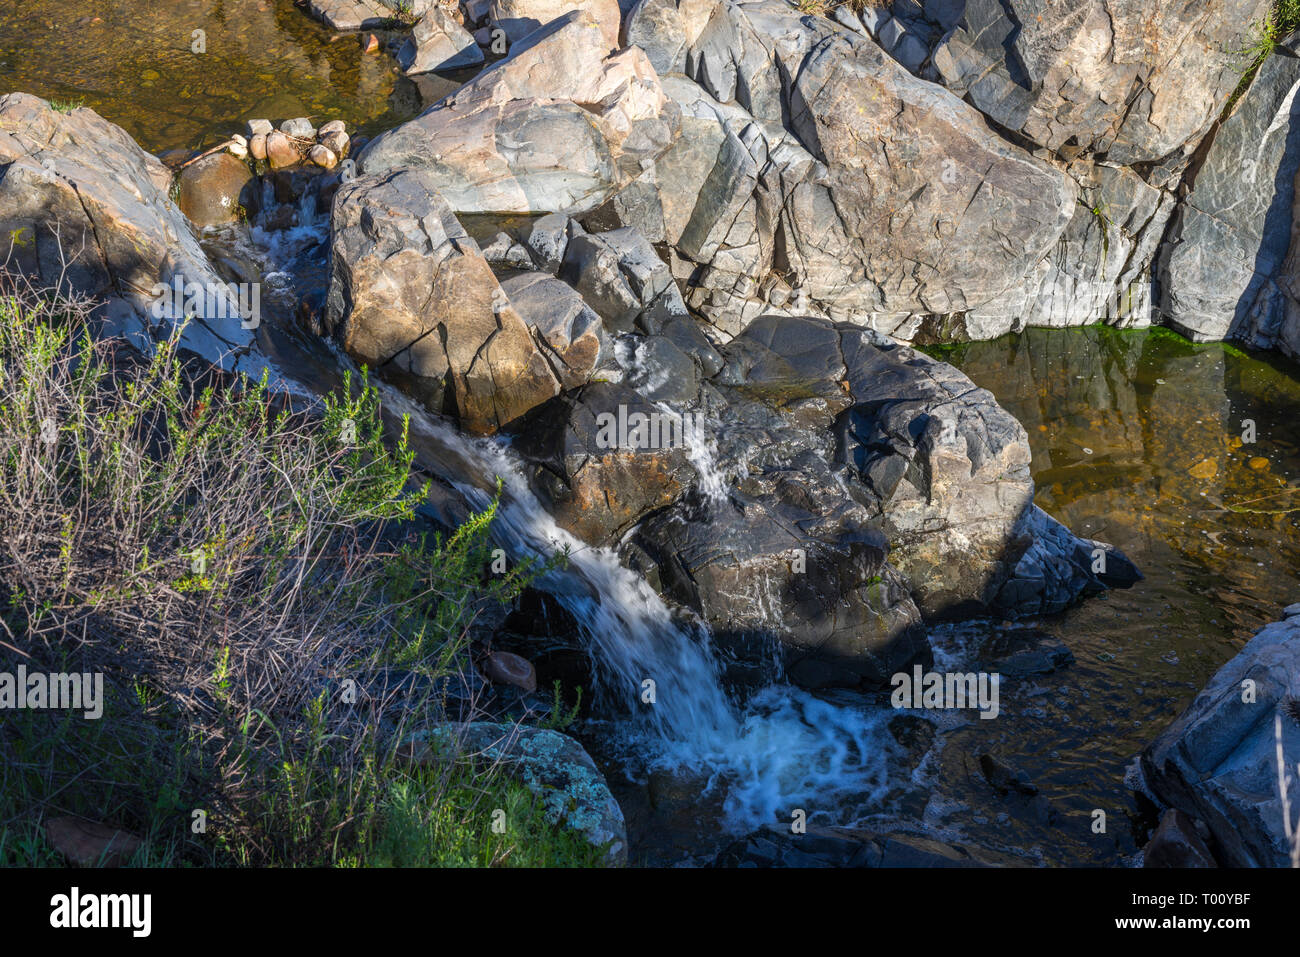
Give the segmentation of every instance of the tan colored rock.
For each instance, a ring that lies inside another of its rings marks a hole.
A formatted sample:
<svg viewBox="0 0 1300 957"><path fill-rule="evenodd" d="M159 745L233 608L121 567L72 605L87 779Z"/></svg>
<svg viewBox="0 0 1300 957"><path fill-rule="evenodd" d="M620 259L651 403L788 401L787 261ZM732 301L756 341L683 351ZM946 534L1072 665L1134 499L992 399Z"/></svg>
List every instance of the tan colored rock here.
<svg viewBox="0 0 1300 957"><path fill-rule="evenodd" d="M343 131L335 129L327 132L322 131L318 137L318 143L331 151L336 157L341 158L345 156L348 150L350 143L348 135Z"/></svg>
<svg viewBox="0 0 1300 957"><path fill-rule="evenodd" d="M273 169L285 168L298 164L301 160L302 156L294 142L288 135L280 131L274 131L266 137L266 151L268 161Z"/></svg>
<svg viewBox="0 0 1300 957"><path fill-rule="evenodd" d="M527 692L534 692L537 687L537 677L535 667L529 660L513 653L502 651L495 651L488 654L482 662L483 673L492 682L515 686Z"/></svg>
<svg viewBox="0 0 1300 957"><path fill-rule="evenodd" d="M183 169L177 179L177 202L181 209L196 226L203 227L237 222L243 202L247 198L253 178L250 169L244 161L229 153L221 152L200 159Z"/></svg>
<svg viewBox="0 0 1300 957"><path fill-rule="evenodd" d="M249 152L255 160L264 161L267 159L267 134L263 133L253 135L249 142Z"/></svg>
<svg viewBox="0 0 1300 957"><path fill-rule="evenodd" d="M322 144L317 144L312 146L308 152L308 159L316 165L324 169L333 169L338 163L338 157L332 150Z"/></svg>
<svg viewBox="0 0 1300 957"><path fill-rule="evenodd" d="M560 386L522 318L511 305L473 239L464 230L437 189L435 176L426 170L404 169L380 177L368 175L341 187L335 200L332 222L332 271L327 303L327 325L352 358L395 378L408 392L438 411L452 410L466 430L480 434L492 433L558 393Z"/></svg>

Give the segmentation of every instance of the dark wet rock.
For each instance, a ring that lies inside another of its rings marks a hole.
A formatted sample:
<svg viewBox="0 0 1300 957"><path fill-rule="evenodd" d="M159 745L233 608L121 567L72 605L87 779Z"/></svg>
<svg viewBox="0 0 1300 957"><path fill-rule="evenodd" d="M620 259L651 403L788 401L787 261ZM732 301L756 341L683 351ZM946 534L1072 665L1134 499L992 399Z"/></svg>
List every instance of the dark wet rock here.
<svg viewBox="0 0 1300 957"><path fill-rule="evenodd" d="M610 545L647 513L671 504L695 477L686 448L629 447L606 441L611 433L603 429L601 415L635 424L634 416L663 416L664 410L622 384L607 382L595 382L549 402L519 423L514 448L532 464L531 482L559 524L588 542Z"/></svg>
<svg viewBox="0 0 1300 957"><path fill-rule="evenodd" d="M656 335L640 338L627 349L626 358L629 385L652 402L668 403L676 407L684 407L698 399L701 380L701 368L689 352L684 350L670 338Z"/></svg>
<svg viewBox="0 0 1300 957"><path fill-rule="evenodd" d="M1074 663L1076 658L1066 645L1050 636L1031 628L1005 628L996 632L991 639L981 650L981 661L987 671L996 672L1005 678L1020 679L1050 674Z"/></svg>
<svg viewBox="0 0 1300 957"><path fill-rule="evenodd" d="M1003 866L1011 862L994 853L973 847L944 843L924 836L900 832L877 834L849 829L810 826L804 834L791 833L788 827L770 826L745 837L723 850L714 862L716 867L768 867L851 868L906 867L914 868Z"/></svg>
<svg viewBox="0 0 1300 957"><path fill-rule="evenodd" d="M1189 707L1142 754L1141 767L1147 787L1159 801L1205 823L1215 842L1218 859L1227 867L1283 867L1290 863L1278 785L1278 728L1280 723L1281 749L1294 783L1296 763L1300 763L1300 617L1294 616L1262 628L1210 681Z"/></svg>
<svg viewBox="0 0 1300 957"><path fill-rule="evenodd" d="M886 540L867 526L865 511L847 499L828 473L816 484L811 460L802 469L772 470L731 492L726 503L709 509L685 501L640 523L624 551L632 567L643 566L650 580L667 596L697 612L711 626L715 644L743 660L765 660L779 647L787 674L806 687L885 685L892 672L927 657L928 647L918 613L901 578L888 565Z"/></svg>
<svg viewBox="0 0 1300 957"><path fill-rule="evenodd" d="M256 187L253 175L246 163L228 153L222 152L205 157L188 166L177 176L177 203L189 219L199 228L239 222L247 207L252 204L251 194Z"/></svg>
<svg viewBox="0 0 1300 957"><path fill-rule="evenodd" d="M341 186L336 194L332 222L331 278L327 304L327 325L350 355L396 380L435 411L452 411L467 431L491 433L558 393L560 386L525 324L494 277L490 267L436 189L435 177L417 168L361 178Z"/></svg>
<svg viewBox="0 0 1300 957"><path fill-rule="evenodd" d="M1033 506L1027 438L1017 422L957 370L854 326L814 319L764 317L717 351L687 318L664 325L664 335L627 335L616 350L622 383L595 383L547 404L520 422L515 447L532 465L531 481L561 525L593 544L622 541L622 557L667 597L704 618L730 659L747 667L780 660L796 682L809 686L883 686L897 669L929 659L919 613L956 617L968 612L1013 615L1055 610L1137 573L1122 555L1103 544L1079 539ZM601 414L626 426L635 417L682 422L673 442L600 430ZM1069 658L1067 649L1023 649L1007 666L1026 675L1057 667Z"/></svg>
<svg viewBox="0 0 1300 957"><path fill-rule="evenodd" d="M437 71L447 71L476 66L484 62L484 56L471 34L439 6L435 4L420 20L397 52L397 61L407 75Z"/></svg>
<svg viewBox="0 0 1300 957"><path fill-rule="evenodd" d="M575 213L597 207L665 149L677 135L677 114L663 94L654 70L643 52L633 47L617 52L590 11L573 11L515 44L510 55L409 122L376 138L358 156L358 164L368 174L409 166L423 168L457 213Z"/></svg>
<svg viewBox="0 0 1300 957"><path fill-rule="evenodd" d="M30 278L37 288L61 287L97 300L105 334L119 334L144 351L151 351L155 334L165 335L186 310L171 299L159 297L160 285L173 289L176 281L199 284L209 293L181 338L179 346L229 371L248 371L255 379L269 367L255 345L253 328L244 328L237 301L207 259L185 215L168 197L173 176L159 160L142 150L124 131L85 107L62 114L37 97L16 93L0 97L0 222L9 268Z"/></svg>
<svg viewBox="0 0 1300 957"><path fill-rule="evenodd" d="M929 752L938 733L934 722L916 714L899 713L889 719L888 730L892 738L902 747L905 754L905 768L909 773L916 770Z"/></svg>
<svg viewBox="0 0 1300 957"><path fill-rule="evenodd" d="M462 754L488 765L495 764L520 781L543 802L547 819L582 834L590 844L607 849L606 864L619 867L627 862L627 841L623 814L596 765L577 741L552 730L485 722L445 725L411 735L403 744L404 753L415 763L430 763L447 754Z"/></svg>
<svg viewBox="0 0 1300 957"><path fill-rule="evenodd" d="M1159 825L1143 851L1143 868L1213 868L1218 866L1205 842L1197 831L1194 820L1178 809L1167 809L1161 817Z"/></svg>
<svg viewBox="0 0 1300 957"><path fill-rule="evenodd" d="M989 753L980 754L978 761L981 772L990 786L1000 794L1013 793L1028 797L1033 797L1039 795L1039 790L1030 780L1027 774L1022 770L1013 769Z"/></svg>
<svg viewBox="0 0 1300 957"><path fill-rule="evenodd" d="M1296 194L1294 182L1300 167L1300 104L1295 97L1300 78L1300 37L1292 37L1268 58L1232 114L1215 133L1204 160L1192 180L1190 192L1179 207L1159 263L1162 315L1168 323L1198 340L1237 338L1259 347L1279 345L1292 356L1300 356L1300 293L1288 254L1297 244L1293 206Z"/></svg>
<svg viewBox="0 0 1300 957"><path fill-rule="evenodd" d="M1190 152L1214 121L1240 77L1242 59L1235 52L1250 44L1250 30L1269 12L1269 0L1181 0L1154 8L1143 0L1009 0L1003 3L969 2L959 6L940 0L924 4L926 16L948 29L932 54L938 76L950 90L972 103L997 124L1054 151L1073 144L1118 165L1158 160L1178 151Z"/></svg>
<svg viewBox="0 0 1300 957"><path fill-rule="evenodd" d="M879 526L891 542L891 561L909 582L921 610L929 616L950 617L975 609L1013 614L1030 614L1060 610L1081 596L1114 585L1131 584L1139 574L1123 555L1105 545L1080 539L1032 504L1029 443L1022 427L986 390L978 389L958 370L904 347L873 339L871 332L841 328L846 381L854 406L838 425L841 461L852 466L868 494L861 499L877 512ZM1093 572L1096 548L1106 554L1106 572Z"/></svg>

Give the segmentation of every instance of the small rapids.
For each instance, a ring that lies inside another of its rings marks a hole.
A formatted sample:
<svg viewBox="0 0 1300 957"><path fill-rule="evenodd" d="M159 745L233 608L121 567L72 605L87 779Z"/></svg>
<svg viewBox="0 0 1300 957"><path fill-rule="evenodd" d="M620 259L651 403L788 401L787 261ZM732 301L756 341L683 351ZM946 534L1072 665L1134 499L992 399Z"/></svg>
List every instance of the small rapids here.
<svg viewBox="0 0 1300 957"><path fill-rule="evenodd" d="M670 608L643 578L622 565L613 551L588 545L558 525L533 492L508 440L468 437L383 381L372 380L381 393L386 417L410 416L410 436L421 466L450 485L471 509L490 506L499 476L503 494L492 529L495 540L514 559L543 561L567 551L567 562L534 583L559 601L577 622L593 665L594 716L590 727L603 748L633 781L660 771L701 783L701 798L718 798L726 832L740 835L764 824L787 823L798 809L814 824L851 824L876 815L899 785L900 748L884 726L898 712L856 695L830 701L783 683L770 685L740 703L726 692L707 626L688 613ZM287 375L311 381L316 392L338 387L341 370L353 365L331 342L293 332L294 306L301 297L329 282L323 252L328 233L328 216L317 211L314 191L297 202L292 227L271 228L260 214L246 232L229 229L205 236L205 246L226 263L257 261L267 283L267 303L276 317L261 327L262 346ZM711 429L697 427L690 457L700 476L699 492L711 508L727 507L727 482L717 465ZM619 345L632 374L650 374L626 345ZM261 206L269 211L276 207L268 186ZM665 414L677 414L669 403L658 402Z"/></svg>
<svg viewBox="0 0 1300 957"><path fill-rule="evenodd" d="M796 808L827 823L846 823L835 810L846 801L858 804L851 818L865 816L889 788L891 742L883 725L895 711L866 704L839 705L783 684L768 686L741 705L727 696L706 626L670 609L645 581L620 563L612 551L588 546L557 525L534 495L509 447L499 441L467 438L444 423L430 419L406 397L385 388L385 401L392 410L411 412L411 433L425 463L438 462L444 476L475 509L488 507L497 475L503 483L502 499L493 528L496 541L516 559L544 559L567 548L567 566L550 572L536 584L554 596L579 623L595 666L596 691L601 713L611 717L613 743L631 774L663 770L704 776L706 793L722 787L727 829L738 833L769 822L788 821Z"/></svg>

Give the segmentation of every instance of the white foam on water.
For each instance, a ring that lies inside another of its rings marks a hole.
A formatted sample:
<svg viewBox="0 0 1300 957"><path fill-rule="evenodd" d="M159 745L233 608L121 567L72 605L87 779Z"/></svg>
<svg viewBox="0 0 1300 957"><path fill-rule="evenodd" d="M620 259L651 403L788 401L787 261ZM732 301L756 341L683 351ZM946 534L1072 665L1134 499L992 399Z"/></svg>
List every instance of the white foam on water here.
<svg viewBox="0 0 1300 957"><path fill-rule="evenodd" d="M839 823L866 815L890 787L890 756L896 748L884 727L892 708L833 704L790 686L773 685L753 695L743 707L729 698L721 683L721 667L711 648L707 628L674 614L643 578L621 565L613 551L588 546L557 525L532 492L513 452L502 441L469 438L431 417L394 390L381 386L388 407L411 412L411 433L427 467L436 460L444 476L477 510L489 506L498 475L504 490L493 527L494 539L517 560L529 557L544 559L568 547L568 564L536 583L554 596L578 621L594 661L599 701L614 713L614 748L621 751L628 767L643 772L662 769L707 776L706 790L724 789L725 828L737 834L766 823L789 822L795 808L824 823ZM647 679L654 682L654 704L642 701Z"/></svg>

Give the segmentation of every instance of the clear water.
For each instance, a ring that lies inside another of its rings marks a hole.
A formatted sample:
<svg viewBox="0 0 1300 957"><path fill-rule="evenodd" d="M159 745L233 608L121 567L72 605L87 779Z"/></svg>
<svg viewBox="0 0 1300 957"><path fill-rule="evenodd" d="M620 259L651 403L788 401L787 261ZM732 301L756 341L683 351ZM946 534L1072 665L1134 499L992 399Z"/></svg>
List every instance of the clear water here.
<svg viewBox="0 0 1300 957"><path fill-rule="evenodd" d="M354 34L335 34L286 0L22 0L0 3L0 93L19 91L90 107L128 131L145 149L196 148L222 140L249 118L313 117L317 123L341 117L353 129L371 135L409 118L447 89L423 89L399 73L391 56L364 53ZM206 52L193 52L196 30L203 30Z"/></svg>

